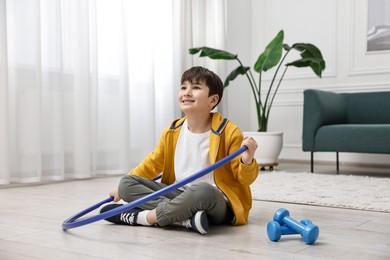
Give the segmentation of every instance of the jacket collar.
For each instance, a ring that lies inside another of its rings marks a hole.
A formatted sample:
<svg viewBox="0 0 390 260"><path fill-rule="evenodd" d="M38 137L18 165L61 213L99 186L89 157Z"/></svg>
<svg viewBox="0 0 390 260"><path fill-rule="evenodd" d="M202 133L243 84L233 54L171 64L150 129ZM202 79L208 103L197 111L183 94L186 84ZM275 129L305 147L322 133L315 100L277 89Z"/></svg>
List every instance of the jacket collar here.
<svg viewBox="0 0 390 260"><path fill-rule="evenodd" d="M212 126L211 132L219 136L225 127L228 121L225 117L224 119L223 117L220 113L216 112L215 113L211 113L212 119ZM183 117L173 121L170 127L171 130L174 130L181 127L183 124L186 118L187 117Z"/></svg>
<svg viewBox="0 0 390 260"><path fill-rule="evenodd" d="M211 113L212 118L210 138L209 153L210 157L210 161L211 163L215 163L216 161L219 148L219 144L221 139L221 134L225 128L228 122L229 121L220 114L221 113L216 112L215 113ZM180 118L173 121L170 127L170 130L175 133L178 138L179 134L182 126L186 118L187 117L182 117L184 118ZM173 141L173 146L176 147L177 138L174 138Z"/></svg>
<svg viewBox="0 0 390 260"><path fill-rule="evenodd" d="M215 134L219 136L224 129L228 121L228 119L224 118L223 117L220 113L216 112L212 114L212 127L211 131Z"/></svg>

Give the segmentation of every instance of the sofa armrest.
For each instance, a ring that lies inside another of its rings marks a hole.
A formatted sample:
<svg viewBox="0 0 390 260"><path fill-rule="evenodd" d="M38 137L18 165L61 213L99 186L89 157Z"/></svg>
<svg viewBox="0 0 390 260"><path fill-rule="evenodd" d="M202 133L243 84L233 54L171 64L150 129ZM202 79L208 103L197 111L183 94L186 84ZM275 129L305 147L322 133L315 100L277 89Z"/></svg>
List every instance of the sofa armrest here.
<svg viewBox="0 0 390 260"><path fill-rule="evenodd" d="M315 145L315 138L317 131L321 126L326 125L346 123L347 117L347 110L346 103L342 95L331 92L312 89L304 90L303 126L302 139L302 147L303 151L314 151Z"/></svg>

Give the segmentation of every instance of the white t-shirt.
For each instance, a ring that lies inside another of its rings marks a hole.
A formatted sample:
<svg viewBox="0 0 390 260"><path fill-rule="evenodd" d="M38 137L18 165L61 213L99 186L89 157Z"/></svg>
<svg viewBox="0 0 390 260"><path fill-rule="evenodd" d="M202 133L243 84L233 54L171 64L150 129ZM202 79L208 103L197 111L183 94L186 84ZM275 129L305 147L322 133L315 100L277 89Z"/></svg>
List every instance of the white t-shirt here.
<svg viewBox="0 0 390 260"><path fill-rule="evenodd" d="M207 167L210 165L209 152L209 145L210 131L202 133L193 133L188 129L188 125L186 120L185 120L182 127L177 143L175 152L174 165L176 180L178 182L189 176L194 174ZM215 185L213 177L213 171L207 174L184 186L183 188L185 188L196 182L207 182L213 185Z"/></svg>

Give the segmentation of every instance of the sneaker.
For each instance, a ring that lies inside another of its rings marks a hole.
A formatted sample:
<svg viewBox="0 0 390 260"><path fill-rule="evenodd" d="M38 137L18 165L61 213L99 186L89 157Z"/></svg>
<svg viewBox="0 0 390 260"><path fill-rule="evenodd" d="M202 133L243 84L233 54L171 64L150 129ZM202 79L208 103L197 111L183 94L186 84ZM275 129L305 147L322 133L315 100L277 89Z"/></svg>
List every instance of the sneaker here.
<svg viewBox="0 0 390 260"><path fill-rule="evenodd" d="M209 227L208 219L206 213L203 211L198 211L198 212L188 220L186 221L185 226L203 235L203 234L207 234Z"/></svg>
<svg viewBox="0 0 390 260"><path fill-rule="evenodd" d="M119 214L105 219L106 220L112 223L124 225L137 225L137 221L138 213L142 211L143 210L138 208L134 208ZM100 211L100 213L102 213L113 209L123 205L124 204L111 204L104 206Z"/></svg>

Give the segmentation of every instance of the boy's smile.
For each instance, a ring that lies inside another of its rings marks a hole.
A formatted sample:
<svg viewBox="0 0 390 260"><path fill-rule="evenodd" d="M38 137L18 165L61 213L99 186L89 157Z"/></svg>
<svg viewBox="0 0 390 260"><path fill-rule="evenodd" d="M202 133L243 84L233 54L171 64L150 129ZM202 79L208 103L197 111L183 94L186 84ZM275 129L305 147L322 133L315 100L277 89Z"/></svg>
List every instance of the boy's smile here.
<svg viewBox="0 0 390 260"><path fill-rule="evenodd" d="M195 102L193 99L185 98L182 100L182 103L185 103L183 104L187 103L191 103Z"/></svg>

